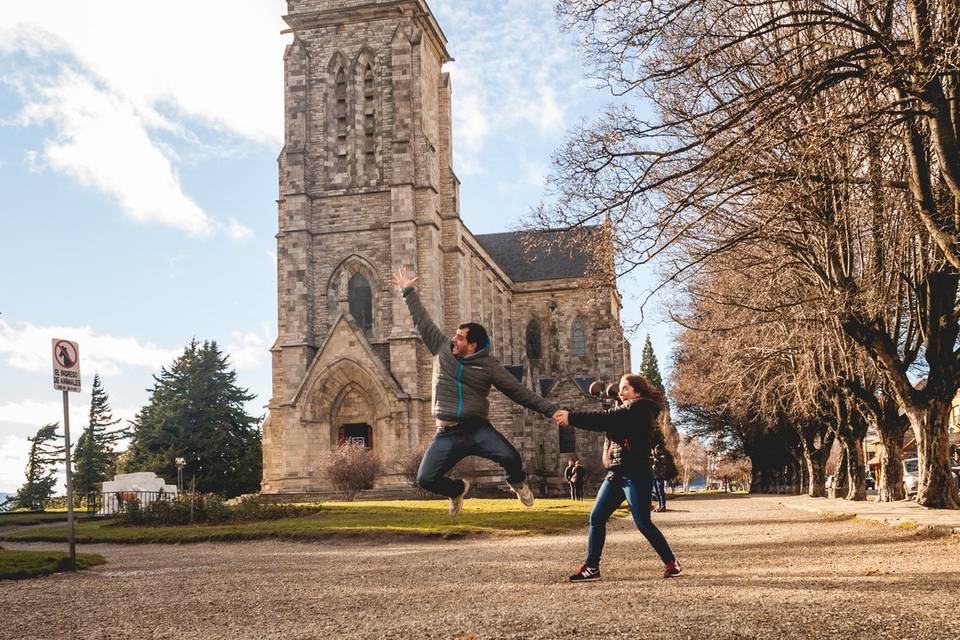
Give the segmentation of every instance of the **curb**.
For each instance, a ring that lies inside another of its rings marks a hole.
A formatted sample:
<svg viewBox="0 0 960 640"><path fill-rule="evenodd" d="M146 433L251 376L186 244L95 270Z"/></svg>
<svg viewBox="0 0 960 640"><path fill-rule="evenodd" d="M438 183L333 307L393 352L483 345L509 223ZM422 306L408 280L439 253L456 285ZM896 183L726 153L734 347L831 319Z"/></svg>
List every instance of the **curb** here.
<svg viewBox="0 0 960 640"><path fill-rule="evenodd" d="M960 533L960 526L945 525L924 523L919 521L915 518L845 511L838 511L782 502L780 502L781 506L797 510L804 511L821 515L846 519L876 522L893 527L930 529L944 532L949 535Z"/></svg>

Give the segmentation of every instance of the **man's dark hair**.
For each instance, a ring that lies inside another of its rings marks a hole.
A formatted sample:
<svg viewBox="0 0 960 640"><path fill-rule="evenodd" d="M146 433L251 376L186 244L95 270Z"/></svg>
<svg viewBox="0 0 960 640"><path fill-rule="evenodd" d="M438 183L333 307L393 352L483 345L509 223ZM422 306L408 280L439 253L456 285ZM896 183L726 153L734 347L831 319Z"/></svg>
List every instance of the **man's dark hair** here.
<svg viewBox="0 0 960 640"><path fill-rule="evenodd" d="M479 350L489 346L489 338L486 329L480 324L473 322L468 322L459 325L458 329L467 329L467 333L466 338L468 343L473 343L477 345L477 350Z"/></svg>

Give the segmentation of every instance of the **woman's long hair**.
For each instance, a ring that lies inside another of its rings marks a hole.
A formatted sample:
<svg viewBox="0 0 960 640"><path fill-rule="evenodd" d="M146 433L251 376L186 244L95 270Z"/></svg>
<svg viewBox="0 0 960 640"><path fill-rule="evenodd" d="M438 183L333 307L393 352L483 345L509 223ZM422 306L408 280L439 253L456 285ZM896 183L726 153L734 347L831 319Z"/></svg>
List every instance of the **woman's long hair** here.
<svg viewBox="0 0 960 640"><path fill-rule="evenodd" d="M663 409L666 404L664 394L647 380L642 376L634 374L624 374L623 376L633 389L637 391L640 397L651 400L659 407Z"/></svg>

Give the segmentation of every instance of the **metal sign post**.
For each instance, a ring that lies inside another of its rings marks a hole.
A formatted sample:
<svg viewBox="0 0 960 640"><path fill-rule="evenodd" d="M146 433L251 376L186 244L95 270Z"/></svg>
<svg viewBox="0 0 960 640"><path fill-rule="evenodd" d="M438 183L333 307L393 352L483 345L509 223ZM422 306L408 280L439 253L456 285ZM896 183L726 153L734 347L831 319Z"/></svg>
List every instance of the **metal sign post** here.
<svg viewBox="0 0 960 640"><path fill-rule="evenodd" d="M81 381L79 365L79 348L76 342L58 339L53 339L53 379L55 389L61 390L63 395L64 429L67 507L68 523L69 569L74 571L76 567L75 525L73 509L72 466L71 459L71 446L69 424L69 392L81 392Z"/></svg>

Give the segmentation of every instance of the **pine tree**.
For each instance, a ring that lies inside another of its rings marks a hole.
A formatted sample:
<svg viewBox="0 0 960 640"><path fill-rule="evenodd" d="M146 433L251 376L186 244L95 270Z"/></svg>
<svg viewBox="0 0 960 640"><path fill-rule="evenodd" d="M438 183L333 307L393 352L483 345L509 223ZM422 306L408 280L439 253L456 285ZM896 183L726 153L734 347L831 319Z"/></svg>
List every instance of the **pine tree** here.
<svg viewBox="0 0 960 640"><path fill-rule="evenodd" d="M654 353L649 335L647 335L642 354L640 369L639 373L658 389L665 394L665 390L659 369L657 359Z"/></svg>
<svg viewBox="0 0 960 640"><path fill-rule="evenodd" d="M125 461L126 471L148 470L170 479L177 477L176 458L181 456L187 461L183 473L185 479L196 477L196 490L223 494L229 497L258 490L261 478L261 435L259 429L260 420L245 414L244 404L256 397L236 385L236 373L228 367L228 357L222 354L215 342L198 343L195 339L184 350L183 354L157 376L147 405L138 413L133 422L133 440Z"/></svg>
<svg viewBox="0 0 960 640"><path fill-rule="evenodd" d="M130 434L128 429L107 430L121 420L113 420L108 396L102 385L99 374L95 374L91 394L91 401L88 425L77 441L73 459L75 467L73 478L75 500L78 500L97 492L99 484L108 478L114 472L117 455L112 446Z"/></svg>
<svg viewBox="0 0 960 640"><path fill-rule="evenodd" d="M645 378L665 396L665 390L658 364L649 335L647 334L642 354L639 374ZM658 422L657 427L653 430L651 440L651 447L659 444L664 452L667 479L671 480L679 475L673 454L667 442L663 432L663 428L668 420L667 413L670 408L665 408Z"/></svg>
<svg viewBox="0 0 960 640"><path fill-rule="evenodd" d="M53 494L56 481L55 466L62 461L64 454L64 447L53 444L62 437L57 433L58 423L53 423L40 428L34 437L27 440L31 443L26 470L26 483L18 491L13 500L15 507L37 511L42 511L47 502Z"/></svg>

